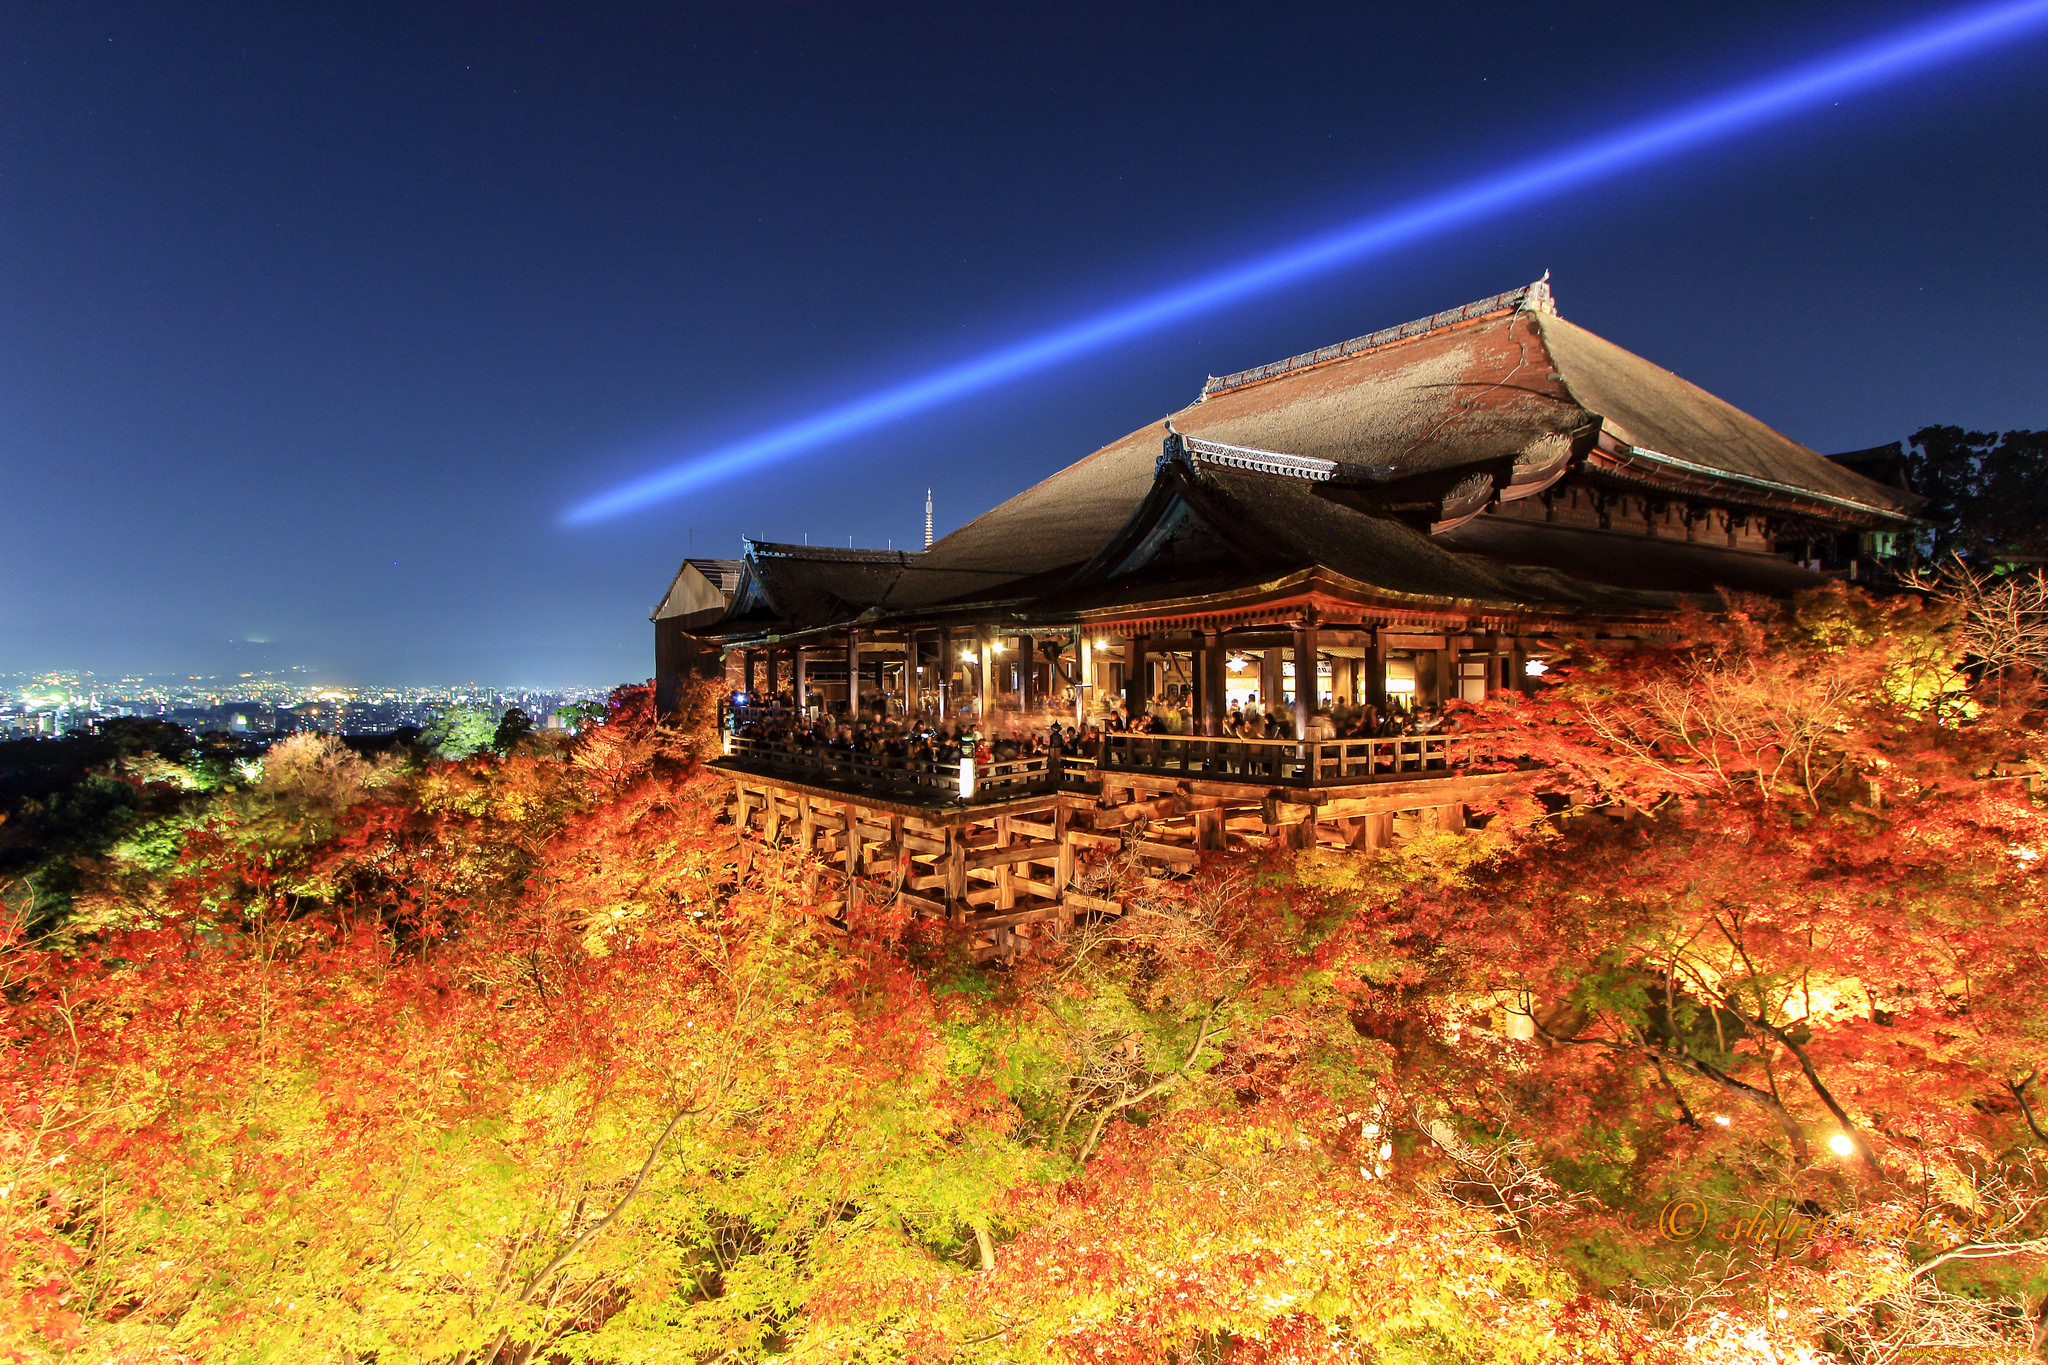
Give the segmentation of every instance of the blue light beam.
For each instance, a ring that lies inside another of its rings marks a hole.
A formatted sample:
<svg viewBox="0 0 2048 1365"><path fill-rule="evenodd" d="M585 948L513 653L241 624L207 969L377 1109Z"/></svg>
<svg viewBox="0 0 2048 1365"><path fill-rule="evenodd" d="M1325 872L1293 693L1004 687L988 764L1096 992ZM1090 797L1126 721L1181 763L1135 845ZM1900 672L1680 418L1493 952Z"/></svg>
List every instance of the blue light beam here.
<svg viewBox="0 0 2048 1365"><path fill-rule="evenodd" d="M1070 325L725 445L600 494L567 510L562 521L573 526L601 521L662 501L760 465L845 439L1188 317L1379 255L1437 233L1770 123L1829 99L1904 78L2048 26L2048 0L2021 0L1956 11L1781 71L1544 157L1535 158L1352 223L1190 284L1162 291Z"/></svg>

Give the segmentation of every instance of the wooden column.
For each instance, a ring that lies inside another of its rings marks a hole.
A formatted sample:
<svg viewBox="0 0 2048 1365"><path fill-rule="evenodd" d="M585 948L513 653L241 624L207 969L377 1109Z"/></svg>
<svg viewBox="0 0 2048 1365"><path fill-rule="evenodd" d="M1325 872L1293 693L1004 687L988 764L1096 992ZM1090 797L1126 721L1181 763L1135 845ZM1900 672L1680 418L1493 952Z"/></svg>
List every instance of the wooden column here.
<svg viewBox="0 0 2048 1365"><path fill-rule="evenodd" d="M1387 671L1388 649L1380 632L1375 631L1365 660L1366 676L1366 700L1382 719L1388 711Z"/></svg>
<svg viewBox="0 0 2048 1365"><path fill-rule="evenodd" d="M953 674L958 665L951 628L942 628L939 632L939 655L936 684L938 693L939 709L942 719L950 722L953 718L952 697L953 693L952 680Z"/></svg>
<svg viewBox="0 0 2048 1365"><path fill-rule="evenodd" d="M861 659L860 637L858 630L847 629L846 658L848 682L848 716L853 716L859 710L860 684L859 672Z"/></svg>
<svg viewBox="0 0 2048 1365"><path fill-rule="evenodd" d="M1415 672L1414 706L1418 709L1433 707L1439 704L1442 693L1441 676L1444 652L1437 650L1416 650L1413 655L1413 665Z"/></svg>
<svg viewBox="0 0 2048 1365"><path fill-rule="evenodd" d="M839 808L845 820L846 842L845 850L846 890L845 911L850 913L857 907L858 884L864 852L862 839L858 827L858 811L852 804L842 803Z"/></svg>
<svg viewBox="0 0 2048 1365"><path fill-rule="evenodd" d="M1015 863L1006 860L995 867L997 892L994 904L998 910L1009 910L1015 907ZM997 833L995 843L997 848L1009 848L1012 843L1010 816L1000 814L995 820Z"/></svg>
<svg viewBox="0 0 2048 1365"><path fill-rule="evenodd" d="M1204 735L1213 737L1220 736L1223 731L1225 680L1224 652L1218 631L1208 631L1202 635L1200 668L1201 718Z"/></svg>
<svg viewBox="0 0 2048 1365"><path fill-rule="evenodd" d="M1014 638L1014 647L1017 652L1018 682L1018 703L1020 711L1028 714L1033 709L1035 680L1032 637L1021 634Z"/></svg>
<svg viewBox="0 0 2048 1365"><path fill-rule="evenodd" d="M1317 692L1317 631L1311 623L1303 622L1295 626L1293 646L1295 672L1294 737L1298 742L1306 739L1309 721L1314 711Z"/></svg>
<svg viewBox="0 0 2048 1365"><path fill-rule="evenodd" d="M1093 644L1082 631L1077 630L1075 634L1076 662L1076 689L1075 724L1085 724L1094 686Z"/></svg>
<svg viewBox="0 0 2048 1365"><path fill-rule="evenodd" d="M1134 634L1127 639L1125 647L1125 663L1124 698L1127 717L1133 722L1146 711L1149 695L1145 636Z"/></svg>
<svg viewBox="0 0 2048 1365"><path fill-rule="evenodd" d="M1260 653L1260 699L1265 712L1272 717L1281 714L1283 693L1282 666L1282 652L1276 648L1268 648Z"/></svg>
<svg viewBox="0 0 2048 1365"><path fill-rule="evenodd" d="M743 658L743 690L747 696L750 704L755 701L756 679L756 661L757 651L752 649L742 650Z"/></svg>
<svg viewBox="0 0 2048 1365"><path fill-rule="evenodd" d="M978 724L985 724L989 711L993 681L991 675L994 657L988 636L977 631L977 660L974 714Z"/></svg>
<svg viewBox="0 0 2048 1365"><path fill-rule="evenodd" d="M806 697L808 686L805 651L800 647L793 651L792 666L792 689L795 705L800 714L807 712Z"/></svg>

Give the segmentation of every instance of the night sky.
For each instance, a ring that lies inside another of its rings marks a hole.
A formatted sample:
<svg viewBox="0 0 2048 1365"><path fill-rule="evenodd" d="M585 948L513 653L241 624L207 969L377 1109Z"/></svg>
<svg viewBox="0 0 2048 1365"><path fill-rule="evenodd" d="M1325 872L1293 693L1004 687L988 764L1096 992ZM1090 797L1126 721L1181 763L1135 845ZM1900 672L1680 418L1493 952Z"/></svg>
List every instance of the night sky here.
<svg viewBox="0 0 2048 1365"><path fill-rule="evenodd" d="M215 671L307 664L339 683L592 684L646 678L653 664L648 613L683 554L735 556L741 537L914 547L931 485L941 534L1060 466L1192 399L1202 380L1552 275L1561 312L1825 451L1871 446L1937 421L1981 428L2048 426L2048 42L2038 39L1162 332L918 419L596 527L564 528L566 506L695 451L1009 340L1935 9L1894 3L1413 5L1071 5L753 3L697 6L8 5L0 32L0 670Z"/></svg>

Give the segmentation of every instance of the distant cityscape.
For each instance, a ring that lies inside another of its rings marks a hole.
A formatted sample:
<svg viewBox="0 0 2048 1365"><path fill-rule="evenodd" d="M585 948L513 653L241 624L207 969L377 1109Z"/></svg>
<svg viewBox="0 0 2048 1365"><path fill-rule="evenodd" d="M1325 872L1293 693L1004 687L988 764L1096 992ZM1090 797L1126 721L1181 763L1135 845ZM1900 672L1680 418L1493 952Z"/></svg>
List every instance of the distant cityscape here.
<svg viewBox="0 0 2048 1365"><path fill-rule="evenodd" d="M311 730L340 735L383 734L408 726L425 728L435 717L457 711L486 711L496 719L515 707L524 710L539 728L573 729L574 717L568 708L606 698L609 688L530 689L488 687L473 682L433 687L341 686L314 681L305 667L226 676L172 675L101 677L86 671L0 674L0 739L48 737L91 732L115 717L143 717L174 723L198 734L214 733L254 738Z"/></svg>

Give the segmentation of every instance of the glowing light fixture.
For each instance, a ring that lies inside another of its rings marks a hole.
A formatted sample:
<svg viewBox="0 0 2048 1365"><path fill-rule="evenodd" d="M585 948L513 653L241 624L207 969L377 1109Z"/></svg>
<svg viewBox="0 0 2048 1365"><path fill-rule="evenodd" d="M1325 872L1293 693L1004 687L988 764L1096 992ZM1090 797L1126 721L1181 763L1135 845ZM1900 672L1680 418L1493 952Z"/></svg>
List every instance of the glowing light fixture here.
<svg viewBox="0 0 2048 1365"><path fill-rule="evenodd" d="M565 524L582 525L615 517L769 462L840 441L1176 321L1388 252L1448 230L1782 119L1800 110L1953 62L2048 25L2048 0L2011 0L1954 10L1665 112L1356 221L1267 255L714 449L587 499L564 513Z"/></svg>
<svg viewBox="0 0 2048 1365"><path fill-rule="evenodd" d="M1548 671L1548 664L1540 659L1531 658L1525 661L1524 668L1525 675L1529 677L1541 677Z"/></svg>
<svg viewBox="0 0 2048 1365"><path fill-rule="evenodd" d="M1855 1150L1855 1142L1845 1133L1835 1133L1829 1140L1829 1149L1839 1156L1844 1157L1852 1155Z"/></svg>

